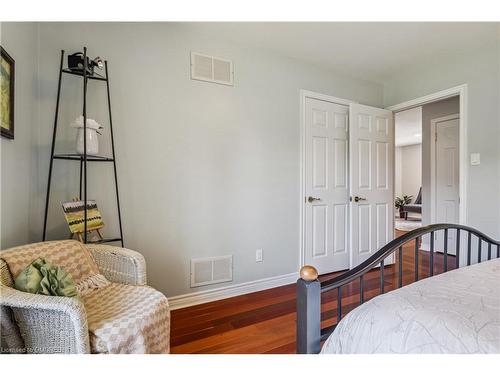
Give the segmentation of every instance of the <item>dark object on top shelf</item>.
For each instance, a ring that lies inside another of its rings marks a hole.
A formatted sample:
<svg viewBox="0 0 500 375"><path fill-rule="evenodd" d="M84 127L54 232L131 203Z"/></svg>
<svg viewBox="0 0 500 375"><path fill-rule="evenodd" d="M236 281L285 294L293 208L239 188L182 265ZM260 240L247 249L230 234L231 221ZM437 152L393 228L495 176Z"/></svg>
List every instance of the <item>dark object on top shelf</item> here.
<svg viewBox="0 0 500 375"><path fill-rule="evenodd" d="M68 67L70 71L77 72L83 72L84 68L84 55L81 51L68 56ZM88 75L94 75L94 67L99 67L97 68L102 69L104 65L102 60L99 56L92 60L88 57L86 57L87 62L86 66Z"/></svg>

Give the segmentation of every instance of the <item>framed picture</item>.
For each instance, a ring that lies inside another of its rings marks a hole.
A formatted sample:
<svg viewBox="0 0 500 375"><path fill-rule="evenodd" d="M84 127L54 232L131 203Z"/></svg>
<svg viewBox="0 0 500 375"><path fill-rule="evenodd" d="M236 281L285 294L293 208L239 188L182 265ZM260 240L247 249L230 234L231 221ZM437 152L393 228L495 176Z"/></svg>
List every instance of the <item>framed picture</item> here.
<svg viewBox="0 0 500 375"><path fill-rule="evenodd" d="M63 203L62 205L65 217L71 233L71 237L72 239L76 234L80 242L84 242L84 238L83 234L85 229L85 201L75 200ZM87 233L94 232L93 235L98 241L102 241L103 237L100 230L104 227L104 225L101 214L98 209L95 200L87 200ZM93 242L92 238L90 242Z"/></svg>
<svg viewBox="0 0 500 375"><path fill-rule="evenodd" d="M70 233L84 233L84 223L85 221L84 216L85 206L84 201L69 201L62 204L65 217L70 229ZM101 214L97 207L96 201L92 200L87 200L87 231L91 231L100 229L104 227Z"/></svg>
<svg viewBox="0 0 500 375"><path fill-rule="evenodd" d="M1 90L0 95L0 120L1 136L11 139L14 139L14 104L15 72L15 60L6 52L4 48L0 46L1 53L0 62L0 86Z"/></svg>

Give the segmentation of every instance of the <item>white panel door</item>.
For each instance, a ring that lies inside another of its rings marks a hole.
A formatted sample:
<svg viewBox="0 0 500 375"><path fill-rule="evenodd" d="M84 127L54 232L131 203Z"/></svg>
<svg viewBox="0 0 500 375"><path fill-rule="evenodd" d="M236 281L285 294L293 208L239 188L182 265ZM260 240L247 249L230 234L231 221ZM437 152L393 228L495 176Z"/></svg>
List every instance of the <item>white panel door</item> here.
<svg viewBox="0 0 500 375"><path fill-rule="evenodd" d="M394 219L393 210L394 152L394 128L393 115L391 111L358 104L351 104L349 113L350 123L349 139L350 159L350 220L351 268L364 261L393 238Z"/></svg>
<svg viewBox="0 0 500 375"><path fill-rule="evenodd" d="M317 268L320 274L346 269L349 267L348 223L348 143L347 139L348 129L348 107L316 99L306 98L305 107L305 234L305 262Z"/></svg>
<svg viewBox="0 0 500 375"><path fill-rule="evenodd" d="M458 116L451 116L449 119L435 122L435 174L434 178L435 184L434 190L436 195L435 202L435 223L459 223L459 120ZM451 229L448 233L448 253L455 254L455 231ZM444 247L443 238L443 233L436 233L435 244L436 251L443 251Z"/></svg>

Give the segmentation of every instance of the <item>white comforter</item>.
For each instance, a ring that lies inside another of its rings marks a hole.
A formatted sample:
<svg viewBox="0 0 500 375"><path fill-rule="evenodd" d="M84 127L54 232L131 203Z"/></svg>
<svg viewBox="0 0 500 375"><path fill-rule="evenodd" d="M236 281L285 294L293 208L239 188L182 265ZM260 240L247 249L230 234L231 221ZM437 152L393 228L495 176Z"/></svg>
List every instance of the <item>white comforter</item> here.
<svg viewBox="0 0 500 375"><path fill-rule="evenodd" d="M500 258L448 272L431 278L425 279L402 288L374 298L360 306L345 316L323 346L322 353L500 353Z"/></svg>

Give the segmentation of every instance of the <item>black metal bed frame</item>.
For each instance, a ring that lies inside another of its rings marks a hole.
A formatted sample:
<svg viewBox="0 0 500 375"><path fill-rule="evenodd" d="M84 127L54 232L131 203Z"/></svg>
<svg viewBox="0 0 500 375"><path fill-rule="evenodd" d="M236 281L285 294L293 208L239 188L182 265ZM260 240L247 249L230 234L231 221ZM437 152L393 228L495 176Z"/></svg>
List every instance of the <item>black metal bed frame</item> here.
<svg viewBox="0 0 500 375"><path fill-rule="evenodd" d="M398 250L399 255L397 263L398 281L397 289L403 286L403 268L402 263L403 245L415 239L415 265L414 269L415 281L419 281L419 250L422 236L430 234L429 264L429 277L434 275L435 232L443 231L443 272L448 272L448 233L451 229L456 231L456 244L455 269L460 267L461 232L467 233L467 266L472 264L472 234L477 238L477 263L492 259L493 251L492 247L496 246L496 258L500 257L500 242L495 240L475 229L467 226L454 224L432 224L406 233L385 245L368 259L352 269L334 278L322 282L318 280L318 273L314 267L305 265L300 272L300 277L297 282L297 353L302 354L320 353L321 341L326 340L336 327L342 318L342 287L359 278L360 284L360 305L364 303L364 275L378 265L380 269L380 293L384 294L384 260ZM321 329L321 294L337 288L337 324ZM487 259L483 259L482 245L484 241L487 245Z"/></svg>
<svg viewBox="0 0 500 375"><path fill-rule="evenodd" d="M64 69L64 59L65 51L61 49L60 65L59 69L57 95L51 149L45 206L42 237L42 241L46 241L48 213L50 199L53 165L54 159L60 160L79 161L79 199L82 200L82 191L83 189L84 212L84 234L83 232L84 243L88 243L87 237L88 233L87 228L87 162L111 162L113 166L119 229L120 234L119 237L106 238L99 241L93 241L93 243L99 243L120 242L123 248L124 244L121 215L120 207L114 139L111 104L108 65L108 61L104 61L105 69L105 76L95 73L89 74L87 68L87 48L83 46L83 70L79 72L68 69ZM83 142L84 154L55 154L55 148L61 92L61 88L63 73L81 77L83 80L83 108L82 112L83 118ZM86 131L87 127L86 123L87 117L87 88L89 80L105 82L106 84L111 142L112 157L95 156L87 155L87 136Z"/></svg>

